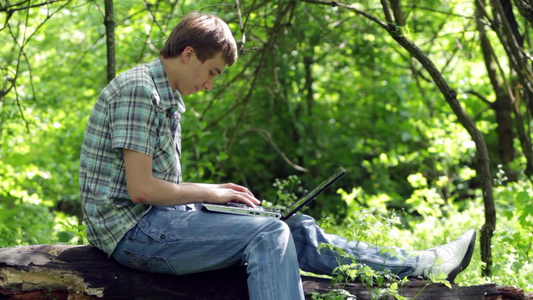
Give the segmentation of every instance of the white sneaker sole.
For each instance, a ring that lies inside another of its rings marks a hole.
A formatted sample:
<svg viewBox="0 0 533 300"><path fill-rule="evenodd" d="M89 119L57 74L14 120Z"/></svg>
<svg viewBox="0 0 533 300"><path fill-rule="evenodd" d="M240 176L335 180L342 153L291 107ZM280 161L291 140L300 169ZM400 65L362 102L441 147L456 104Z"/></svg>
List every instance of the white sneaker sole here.
<svg viewBox="0 0 533 300"><path fill-rule="evenodd" d="M470 262L475 248L476 238L476 231L474 231L469 244L466 252L460 264L449 273L447 279L450 283L453 283L457 275L465 269L466 269Z"/></svg>

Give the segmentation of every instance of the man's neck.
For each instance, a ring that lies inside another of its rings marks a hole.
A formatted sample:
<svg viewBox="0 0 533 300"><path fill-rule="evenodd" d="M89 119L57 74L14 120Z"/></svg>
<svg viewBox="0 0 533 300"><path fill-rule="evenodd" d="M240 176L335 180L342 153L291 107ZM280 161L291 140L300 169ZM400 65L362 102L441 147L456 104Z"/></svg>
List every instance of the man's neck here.
<svg viewBox="0 0 533 300"><path fill-rule="evenodd" d="M177 81L179 69L180 65L179 56L175 58L164 58L161 56L160 58L166 73L169 82L172 90L177 90Z"/></svg>

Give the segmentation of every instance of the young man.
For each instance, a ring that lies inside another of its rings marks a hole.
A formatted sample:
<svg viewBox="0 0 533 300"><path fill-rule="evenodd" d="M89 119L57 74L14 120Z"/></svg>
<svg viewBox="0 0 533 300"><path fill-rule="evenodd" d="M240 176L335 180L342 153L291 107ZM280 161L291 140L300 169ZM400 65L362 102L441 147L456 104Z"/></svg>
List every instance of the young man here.
<svg viewBox="0 0 533 300"><path fill-rule="evenodd" d="M247 264L249 294L251 299L304 299L299 270L329 275L338 264L338 253L316 250L319 244L328 243L341 248L360 262L379 270L388 269L400 276L427 276L431 273L444 272L450 281L469 264L475 242L475 230L470 230L454 242L431 250L411 252L396 248L383 252L378 247L359 242L350 242L341 237L324 233L310 216L295 215L285 221L264 217L253 217L205 212L201 209L200 202L221 203L235 201L254 206L260 203L247 188L234 184L203 184L182 182L180 162L181 150L181 134L180 119L186 108L182 97L205 89L211 91L216 77L237 60L236 43L227 25L219 17L197 13L192 13L185 16L173 30L158 58L123 73L108 84L99 97L88 122L83 141L80 163L80 186L88 238L91 243L126 266L148 271L176 274L185 274L222 268L237 264ZM352 263L352 258L343 258L341 263Z"/></svg>

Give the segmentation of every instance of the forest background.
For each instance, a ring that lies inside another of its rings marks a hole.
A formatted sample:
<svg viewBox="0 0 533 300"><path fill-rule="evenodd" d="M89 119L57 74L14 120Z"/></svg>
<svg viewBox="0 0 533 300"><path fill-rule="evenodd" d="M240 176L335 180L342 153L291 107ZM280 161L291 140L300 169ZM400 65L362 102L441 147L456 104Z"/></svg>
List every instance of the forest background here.
<svg viewBox="0 0 533 300"><path fill-rule="evenodd" d="M531 141L533 80L531 44L533 15L532 0L498 0L350 1L342 2L311 0L160 1L0 0L0 247L49 243L86 243L77 181L80 147L86 123L99 92L114 75L155 58L172 28L184 14L193 10L216 14L228 22L238 41L240 60L217 79L214 90L186 97L187 111L182 120L184 181L201 182L234 182L248 186L267 205L285 205L338 166L346 168L347 175L306 210L331 231L379 245L395 245L410 249L425 249L453 240L468 228L478 228L480 236L472 263L455 281L465 285L494 282L533 291L533 209L532 198L533 152Z"/></svg>

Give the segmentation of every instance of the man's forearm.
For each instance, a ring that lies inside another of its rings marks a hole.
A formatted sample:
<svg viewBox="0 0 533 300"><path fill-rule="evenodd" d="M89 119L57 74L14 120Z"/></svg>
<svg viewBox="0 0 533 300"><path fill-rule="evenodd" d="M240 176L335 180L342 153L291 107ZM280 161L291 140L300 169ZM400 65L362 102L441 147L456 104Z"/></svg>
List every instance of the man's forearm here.
<svg viewBox="0 0 533 300"><path fill-rule="evenodd" d="M177 184L153 177L152 170L152 159L149 155L129 150L124 150L124 156L127 186L128 192L133 202L138 203L160 206L180 205L198 202L221 203L226 203L230 201L236 201L245 203L250 206L253 206L260 203L246 187L230 183L220 184L201 184L191 183Z"/></svg>
<svg viewBox="0 0 533 300"><path fill-rule="evenodd" d="M151 179L137 187L127 187L133 202L161 206L166 206L188 204L198 202L207 202L213 197L212 192L209 188L198 184L191 184L185 183L180 185L153 177Z"/></svg>

